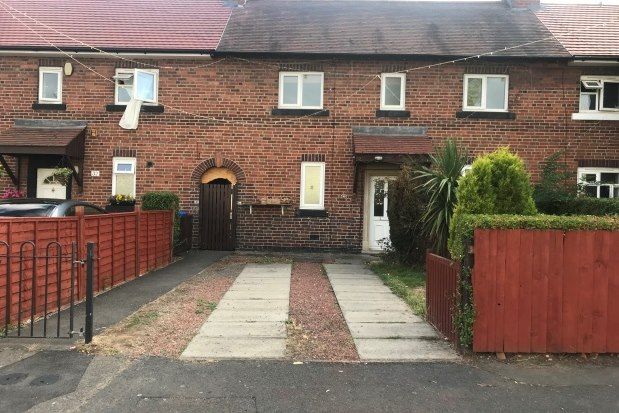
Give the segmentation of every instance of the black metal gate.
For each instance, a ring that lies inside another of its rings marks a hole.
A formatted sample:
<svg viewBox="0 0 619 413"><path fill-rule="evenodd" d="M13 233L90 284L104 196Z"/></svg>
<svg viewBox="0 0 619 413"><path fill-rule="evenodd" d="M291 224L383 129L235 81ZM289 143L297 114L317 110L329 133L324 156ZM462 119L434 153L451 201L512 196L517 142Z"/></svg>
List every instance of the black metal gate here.
<svg viewBox="0 0 619 413"><path fill-rule="evenodd" d="M200 241L202 249L215 250L234 250L235 246L236 230L236 188L230 185L214 184L202 184L200 198Z"/></svg>
<svg viewBox="0 0 619 413"><path fill-rule="evenodd" d="M4 338L72 338L76 334L83 334L87 343L92 340L94 248L94 243L87 243L87 256L83 259L78 259L78 249L76 243L64 247L57 241L48 242L43 249L31 241L11 245L0 240L0 269L0 284L4 280L4 297L0 296L0 311L4 311ZM81 299L85 299L85 308L84 325L75 331L74 320L76 304ZM85 264L86 269L85 274L86 292L85 297L78 297L78 283Z"/></svg>

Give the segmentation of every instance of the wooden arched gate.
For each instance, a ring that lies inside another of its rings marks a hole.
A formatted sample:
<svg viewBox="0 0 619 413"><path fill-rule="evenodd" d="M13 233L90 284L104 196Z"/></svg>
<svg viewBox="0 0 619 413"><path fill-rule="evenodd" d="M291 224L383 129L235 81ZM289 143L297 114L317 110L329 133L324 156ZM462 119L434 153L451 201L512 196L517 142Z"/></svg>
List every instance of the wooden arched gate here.
<svg viewBox="0 0 619 413"><path fill-rule="evenodd" d="M236 234L237 196L236 186L229 184L201 184L200 199L200 245L201 249L214 250L226 250L230 251L235 249Z"/></svg>

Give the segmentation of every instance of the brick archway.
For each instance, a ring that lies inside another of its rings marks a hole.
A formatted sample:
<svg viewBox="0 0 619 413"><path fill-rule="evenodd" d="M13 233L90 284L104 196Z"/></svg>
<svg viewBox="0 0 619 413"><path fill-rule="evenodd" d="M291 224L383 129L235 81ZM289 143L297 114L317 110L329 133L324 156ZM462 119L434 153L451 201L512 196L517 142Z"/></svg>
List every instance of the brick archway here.
<svg viewBox="0 0 619 413"><path fill-rule="evenodd" d="M233 161L226 158L211 158L200 163L192 172L191 179L196 188L201 182L202 177L205 172L210 169L215 167L224 168L231 170L235 175L237 179L237 183L241 185L245 183L245 174L240 166L239 166Z"/></svg>

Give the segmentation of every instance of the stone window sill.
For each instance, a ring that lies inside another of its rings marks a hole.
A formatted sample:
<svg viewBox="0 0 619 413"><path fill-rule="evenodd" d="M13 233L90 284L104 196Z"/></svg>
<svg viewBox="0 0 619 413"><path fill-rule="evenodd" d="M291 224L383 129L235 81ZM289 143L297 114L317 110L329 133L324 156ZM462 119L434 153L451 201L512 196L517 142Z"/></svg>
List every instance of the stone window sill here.
<svg viewBox="0 0 619 413"><path fill-rule="evenodd" d="M601 112L585 112L581 113L572 113L572 120L612 120L619 121L619 112L615 113Z"/></svg>
<svg viewBox="0 0 619 413"><path fill-rule="evenodd" d="M376 117L397 118L410 118L410 111L400 110L377 110L376 113Z"/></svg>
<svg viewBox="0 0 619 413"><path fill-rule="evenodd" d="M456 113L456 118L467 119L480 119L503 120L512 120L516 119L515 113L511 112L497 112L475 111L460 111Z"/></svg>
<svg viewBox="0 0 619 413"><path fill-rule="evenodd" d="M32 109L35 110L48 110L65 111L67 107L64 103L60 104L56 103L55 104L49 103L40 103L36 102L32 104Z"/></svg>
<svg viewBox="0 0 619 413"><path fill-rule="evenodd" d="M141 105L141 112L148 113L164 113L164 106L158 105ZM111 112L122 112L126 110L126 105L108 104L110 105L106 105L106 111Z"/></svg>
<svg viewBox="0 0 619 413"><path fill-rule="evenodd" d="M271 112L272 115L279 116L328 116L330 114L328 109L286 109L274 108Z"/></svg>
<svg viewBox="0 0 619 413"><path fill-rule="evenodd" d="M312 217L323 218L328 216L328 212L325 210L302 209L298 209L296 216L299 217Z"/></svg>

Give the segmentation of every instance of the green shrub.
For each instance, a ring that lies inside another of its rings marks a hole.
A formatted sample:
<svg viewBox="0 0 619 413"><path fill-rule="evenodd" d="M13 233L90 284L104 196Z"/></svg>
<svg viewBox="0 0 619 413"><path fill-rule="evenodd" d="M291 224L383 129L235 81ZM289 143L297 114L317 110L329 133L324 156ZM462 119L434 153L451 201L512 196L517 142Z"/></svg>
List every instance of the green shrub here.
<svg viewBox="0 0 619 413"><path fill-rule="evenodd" d="M619 215L619 199L602 199L590 197L580 197L576 198L541 201L536 202L537 207L540 212L553 215L593 215L597 216L614 215Z"/></svg>
<svg viewBox="0 0 619 413"><path fill-rule="evenodd" d="M464 176L460 178L458 186L458 201L456 209L457 213L478 214L516 214L531 215L537 213L533 197L529 174L525 170L524 162L517 155L510 153L507 148L500 148L494 152L478 158L473 162L471 170Z"/></svg>
<svg viewBox="0 0 619 413"><path fill-rule="evenodd" d="M574 177L574 172L568 167L566 163L560 160L565 151L558 151L546 158L541 164L540 181L535 185L534 192L534 199L537 205L566 200L574 199L577 195L578 186L575 182Z"/></svg>
<svg viewBox="0 0 619 413"><path fill-rule="evenodd" d="M472 264L471 254L468 253L473 244L474 232L475 228L530 229L554 229L567 231L578 230L619 230L619 216L567 216L545 215L484 215L456 214L452 222L449 244L449 249L453 259L460 261L461 269L461 275L459 281L458 295L459 301L454 320L459 335L460 343L463 347L471 347L473 336L472 328L475 314L473 302L473 292L471 280Z"/></svg>
<svg viewBox="0 0 619 413"><path fill-rule="evenodd" d="M396 261L408 264L423 263L425 259L425 252L429 244L426 237L422 235L423 224L421 219L426 207L425 195L418 190L413 174L416 167L412 162L404 164L398 178L388 184L388 216L390 227L390 250L385 258L392 258Z"/></svg>
<svg viewBox="0 0 619 413"><path fill-rule="evenodd" d="M180 235L180 222L178 214L180 206L180 200L177 194L166 191L157 191L153 192L148 192L143 195L141 205L142 210L170 210L174 211L174 221L173 225L174 245L177 245Z"/></svg>
<svg viewBox="0 0 619 413"><path fill-rule="evenodd" d="M446 256L450 224L457 199L457 187L462 171L468 160L466 152L459 149L454 141L448 140L444 147L437 148L436 153L430 156L431 167L421 167L416 173L416 177L420 182L420 188L425 192L427 199L427 208L422 218L424 225L424 232L433 242L435 252Z"/></svg>

